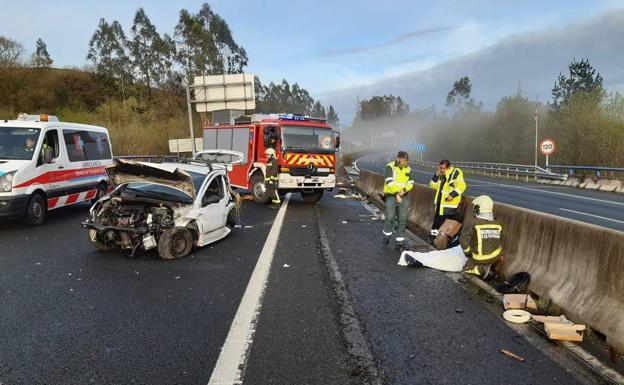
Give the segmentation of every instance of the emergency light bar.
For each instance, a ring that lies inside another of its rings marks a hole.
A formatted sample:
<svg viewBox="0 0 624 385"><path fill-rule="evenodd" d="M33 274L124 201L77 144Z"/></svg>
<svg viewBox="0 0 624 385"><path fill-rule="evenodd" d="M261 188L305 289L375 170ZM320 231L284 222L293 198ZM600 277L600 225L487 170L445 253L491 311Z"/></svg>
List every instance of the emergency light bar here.
<svg viewBox="0 0 624 385"><path fill-rule="evenodd" d="M307 118L303 115L287 114L280 114L279 117L280 120L288 120L301 121L305 121L306 119Z"/></svg>
<svg viewBox="0 0 624 385"><path fill-rule="evenodd" d="M36 115L31 115L24 113L19 113L17 119L19 121L26 121L47 122L59 122L59 120L56 116L44 114Z"/></svg>
<svg viewBox="0 0 624 385"><path fill-rule="evenodd" d="M309 115L303 115L295 114L289 113L291 114L281 114L277 117L281 120L305 121L307 120L314 121L324 122L327 120L323 118L318 118L307 116Z"/></svg>

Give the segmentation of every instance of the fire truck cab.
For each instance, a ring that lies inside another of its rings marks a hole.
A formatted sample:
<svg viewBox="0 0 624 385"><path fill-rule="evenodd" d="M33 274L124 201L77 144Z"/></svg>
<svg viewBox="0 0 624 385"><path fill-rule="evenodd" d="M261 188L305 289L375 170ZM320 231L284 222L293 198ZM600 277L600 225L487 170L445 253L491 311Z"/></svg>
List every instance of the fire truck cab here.
<svg viewBox="0 0 624 385"><path fill-rule="evenodd" d="M332 129L325 120L301 115L285 114L249 115L240 119L234 124L216 124L203 127L203 148L236 151L245 154L242 162L232 164L232 169L229 173L231 185L240 188L250 190L255 202L266 203L269 199L264 181L265 177L267 158L264 151L268 148L275 148L280 169L279 178L279 193L300 192L304 201L314 203L321 199L325 190L332 190L335 186L336 151L340 144L338 135Z"/></svg>

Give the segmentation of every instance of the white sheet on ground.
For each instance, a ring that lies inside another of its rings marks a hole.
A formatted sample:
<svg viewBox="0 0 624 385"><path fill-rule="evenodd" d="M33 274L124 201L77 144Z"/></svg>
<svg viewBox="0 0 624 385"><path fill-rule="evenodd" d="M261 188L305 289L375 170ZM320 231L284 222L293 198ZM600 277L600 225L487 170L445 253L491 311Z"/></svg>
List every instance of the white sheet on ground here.
<svg viewBox="0 0 624 385"><path fill-rule="evenodd" d="M462 272L467 260L467 259L460 245L452 248L444 250L438 250L427 252L404 251L401 255L398 264L402 266L408 266L405 256L408 255L415 259L424 265L424 266L443 271L454 272Z"/></svg>

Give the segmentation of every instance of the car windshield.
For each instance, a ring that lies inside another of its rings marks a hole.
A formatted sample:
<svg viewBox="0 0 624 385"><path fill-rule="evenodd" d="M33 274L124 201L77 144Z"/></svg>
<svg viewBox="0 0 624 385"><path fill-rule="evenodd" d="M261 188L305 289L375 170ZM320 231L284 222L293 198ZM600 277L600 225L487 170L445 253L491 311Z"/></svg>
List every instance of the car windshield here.
<svg viewBox="0 0 624 385"><path fill-rule="evenodd" d="M290 150L306 152L320 152L333 153L334 149L334 140L333 131L330 129L318 127L292 126L282 126L282 145L285 150Z"/></svg>
<svg viewBox="0 0 624 385"><path fill-rule="evenodd" d="M34 128L6 127L2 127L0 130L0 159L9 160L32 160L40 134L40 129Z"/></svg>

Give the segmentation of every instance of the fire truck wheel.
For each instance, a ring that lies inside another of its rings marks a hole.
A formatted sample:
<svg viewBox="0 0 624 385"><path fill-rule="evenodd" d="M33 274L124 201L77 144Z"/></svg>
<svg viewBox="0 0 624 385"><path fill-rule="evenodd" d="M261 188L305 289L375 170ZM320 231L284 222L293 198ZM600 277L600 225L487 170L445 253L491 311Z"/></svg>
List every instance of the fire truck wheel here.
<svg viewBox="0 0 624 385"><path fill-rule="evenodd" d="M46 214L47 209L45 200L42 194L38 193L33 193L28 204L26 212L22 220L28 225L33 226L37 226L43 224Z"/></svg>
<svg viewBox="0 0 624 385"><path fill-rule="evenodd" d="M309 192L305 192L305 191L301 193L303 200L307 203L315 203L321 200L323 196L324 192L324 190L314 190Z"/></svg>
<svg viewBox="0 0 624 385"><path fill-rule="evenodd" d="M189 254L191 252L193 245L193 237L191 232L187 228L177 227L173 227L163 231L158 242L158 252L161 258L168 260L182 258Z"/></svg>
<svg viewBox="0 0 624 385"><path fill-rule="evenodd" d="M101 233L94 229L89 229L88 236L91 243L97 250L102 251L109 251L113 249L107 245L106 244L106 243L101 240Z"/></svg>
<svg viewBox="0 0 624 385"><path fill-rule="evenodd" d="M267 193L267 190L265 185L263 175L256 174L252 176L250 181L252 186L252 194L253 198L256 203L264 204L269 201L269 197Z"/></svg>

